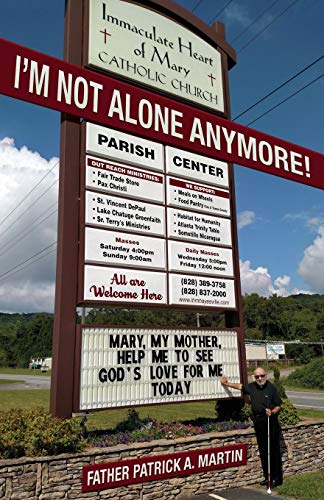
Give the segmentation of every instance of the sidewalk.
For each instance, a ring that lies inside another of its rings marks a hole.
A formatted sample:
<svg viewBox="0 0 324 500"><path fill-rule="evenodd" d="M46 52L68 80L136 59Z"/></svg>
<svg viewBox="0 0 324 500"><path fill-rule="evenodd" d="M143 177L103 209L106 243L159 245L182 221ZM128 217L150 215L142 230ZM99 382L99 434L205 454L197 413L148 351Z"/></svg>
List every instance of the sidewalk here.
<svg viewBox="0 0 324 500"><path fill-rule="evenodd" d="M283 500L288 497L280 496L276 495L275 490L276 489L272 490L271 494L268 494L266 489L254 487L250 487L238 488L233 489L221 490L214 493L210 493L193 497L188 498L187 500L213 500L211 499L220 500L263 500L267 499L271 500Z"/></svg>

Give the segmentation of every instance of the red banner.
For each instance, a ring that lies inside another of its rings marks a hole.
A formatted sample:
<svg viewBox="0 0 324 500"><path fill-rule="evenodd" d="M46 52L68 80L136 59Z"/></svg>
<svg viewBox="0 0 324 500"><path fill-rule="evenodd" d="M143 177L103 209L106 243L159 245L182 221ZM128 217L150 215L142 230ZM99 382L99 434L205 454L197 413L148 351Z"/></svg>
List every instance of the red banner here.
<svg viewBox="0 0 324 500"><path fill-rule="evenodd" d="M74 115L87 120L148 138L207 156L234 163L318 188L324 189L324 155L238 124L212 114L172 100L149 91L82 68L0 39L0 93L36 104Z"/></svg>
<svg viewBox="0 0 324 500"><path fill-rule="evenodd" d="M227 446L207 449L193 450L171 454L160 455L128 460L115 461L83 467L82 490L84 492L94 491L169 478L184 476L199 473L203 473L213 470L242 466L247 463L247 444L239 444Z"/></svg>

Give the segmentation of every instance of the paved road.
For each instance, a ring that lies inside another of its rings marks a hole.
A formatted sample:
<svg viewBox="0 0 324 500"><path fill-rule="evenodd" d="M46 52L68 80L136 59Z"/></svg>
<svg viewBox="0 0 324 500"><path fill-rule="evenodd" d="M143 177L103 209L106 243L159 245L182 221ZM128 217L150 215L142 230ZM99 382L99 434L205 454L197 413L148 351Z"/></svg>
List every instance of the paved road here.
<svg viewBox="0 0 324 500"><path fill-rule="evenodd" d="M308 392L290 391L286 391L286 393L289 398L294 404L297 407L307 408L311 408L320 410L324 410L324 392Z"/></svg>
<svg viewBox="0 0 324 500"><path fill-rule="evenodd" d="M23 375L0 374L0 379L5 380L14 380L21 381L13 384L0 384L0 390L18 390L41 389L50 389L50 376Z"/></svg>
<svg viewBox="0 0 324 500"><path fill-rule="evenodd" d="M8 384L0 384L0 390L18 390L41 389L50 389L50 376L28 375L22 375L0 374L0 379L18 380L22 383ZM324 410L324 392L320 393L292 391L286 391L289 398L297 407L312 408L322 410Z"/></svg>

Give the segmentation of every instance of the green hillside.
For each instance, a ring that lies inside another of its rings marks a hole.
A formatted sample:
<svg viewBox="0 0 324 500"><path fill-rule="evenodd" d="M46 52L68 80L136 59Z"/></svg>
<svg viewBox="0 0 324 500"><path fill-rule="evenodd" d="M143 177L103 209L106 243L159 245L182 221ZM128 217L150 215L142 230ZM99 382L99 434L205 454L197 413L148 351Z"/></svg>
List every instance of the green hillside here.
<svg viewBox="0 0 324 500"><path fill-rule="evenodd" d="M308 342L316 342L324 340L324 295L299 295L287 297L273 296L267 299L256 294L243 296L244 325L246 338L251 339L272 341L277 340L297 340ZM12 314L0 313L0 366L23 367L28 365L31 357L42 357L51 356L53 323L53 315L48 313L26 314ZM197 327L197 315L193 312L187 312L145 309L139 310L111 309L102 308L94 310L90 310L86 319L89 324L164 326L177 327ZM291 345L286 347L287 357L299 359L304 364L322 352L320 346ZM200 327L208 327L221 328L225 326L224 314L220 313L202 312L199 316Z"/></svg>

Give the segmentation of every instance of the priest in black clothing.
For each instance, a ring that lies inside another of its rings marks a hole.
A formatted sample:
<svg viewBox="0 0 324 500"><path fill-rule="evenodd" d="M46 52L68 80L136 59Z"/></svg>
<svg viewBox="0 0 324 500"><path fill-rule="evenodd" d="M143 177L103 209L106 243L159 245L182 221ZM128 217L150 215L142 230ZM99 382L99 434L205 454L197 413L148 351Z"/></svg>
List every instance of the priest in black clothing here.
<svg viewBox="0 0 324 500"><path fill-rule="evenodd" d="M271 486L273 487L282 484L282 468L280 450L280 426L278 420L278 413L280 412L282 401L276 388L272 383L267 380L267 374L263 368L259 367L254 372L254 382L247 384L233 383L229 383L225 375L222 376L221 381L222 385L231 388L242 390L243 394L247 394L250 396L253 414L254 426L264 475L265 479L260 484L266 486L268 473L268 417L270 417L270 456Z"/></svg>

